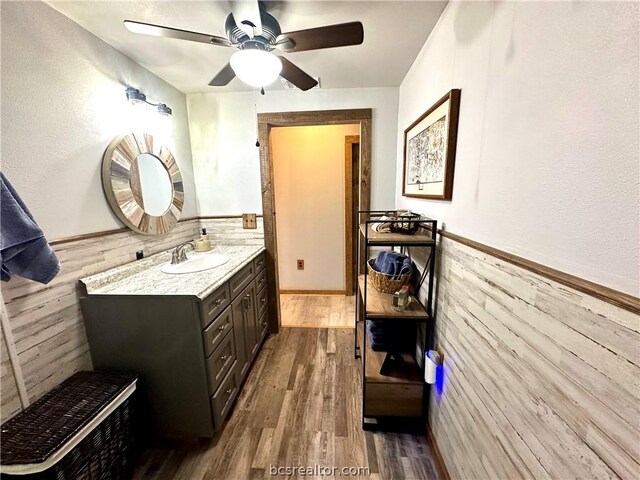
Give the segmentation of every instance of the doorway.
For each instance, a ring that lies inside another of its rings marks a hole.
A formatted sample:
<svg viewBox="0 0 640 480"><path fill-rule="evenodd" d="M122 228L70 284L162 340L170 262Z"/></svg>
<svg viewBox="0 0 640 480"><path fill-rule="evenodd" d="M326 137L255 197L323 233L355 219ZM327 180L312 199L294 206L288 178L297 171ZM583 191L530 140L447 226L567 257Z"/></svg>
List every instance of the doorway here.
<svg viewBox="0 0 640 480"><path fill-rule="evenodd" d="M258 134L260 147L261 176L265 242L267 253L270 331L277 334L281 328L280 294L280 285L278 269L278 251L275 192L274 183L274 167L272 155L272 146L270 141L272 128L277 127L324 125L341 125L354 124L359 125L360 134L357 143L355 138L345 140L345 170L347 161L351 163L351 176L350 183L356 185L356 195L352 194L349 199L345 194L345 209L354 210L349 214L345 214L345 254L351 267L345 270L350 277L345 284L345 293L353 291L354 278L353 273L353 246L347 248L347 243L354 244L353 239L346 238L353 233L353 220L358 210L369 210L370 198L371 147L371 109L270 113L258 114ZM354 156L355 144L359 144L359 148Z"/></svg>
<svg viewBox="0 0 640 480"><path fill-rule="evenodd" d="M352 239L353 197L358 195L356 184L355 196L353 190L353 161L359 159L359 151L354 155L352 151L359 147L359 124L354 124L340 125L321 125L272 128L270 138L271 159L274 173L273 186L278 222L277 236L280 294L311 295L351 295L352 269L351 261Z"/></svg>

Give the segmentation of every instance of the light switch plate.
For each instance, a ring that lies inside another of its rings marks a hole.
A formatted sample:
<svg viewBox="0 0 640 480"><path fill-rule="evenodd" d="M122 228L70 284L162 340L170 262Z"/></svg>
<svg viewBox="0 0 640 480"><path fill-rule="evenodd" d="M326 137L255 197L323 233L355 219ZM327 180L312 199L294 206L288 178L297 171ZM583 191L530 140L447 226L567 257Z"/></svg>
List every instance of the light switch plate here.
<svg viewBox="0 0 640 480"><path fill-rule="evenodd" d="M257 218L256 214L244 214L242 215L243 221L243 229L256 229L257 227Z"/></svg>

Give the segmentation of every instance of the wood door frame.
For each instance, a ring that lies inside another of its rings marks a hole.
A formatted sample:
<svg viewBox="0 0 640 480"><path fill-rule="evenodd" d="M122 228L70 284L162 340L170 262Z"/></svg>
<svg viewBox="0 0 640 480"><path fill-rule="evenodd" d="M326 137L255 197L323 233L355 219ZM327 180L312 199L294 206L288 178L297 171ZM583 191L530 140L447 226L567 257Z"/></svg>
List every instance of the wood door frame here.
<svg viewBox="0 0 640 480"><path fill-rule="evenodd" d="M261 113L257 115L262 196L264 231L266 253L268 289L269 332L274 333L279 333L281 325L279 294L279 286L275 198L273 189L274 177L271 155L270 134L271 127L279 127L354 124L360 124L360 210L369 210L370 206L371 172L371 165L372 109L329 110L314 111Z"/></svg>
<svg viewBox="0 0 640 480"><path fill-rule="evenodd" d="M350 135L345 137L345 289L344 294L348 296L355 294L354 276L354 267L355 245L353 237L353 231L354 227L353 222L354 216L358 211L354 212L353 203L354 198L353 177L353 169L354 165L353 158L353 144L360 144L360 135ZM360 157L357 161L358 172L360 169ZM358 197L359 201L359 192L354 192Z"/></svg>

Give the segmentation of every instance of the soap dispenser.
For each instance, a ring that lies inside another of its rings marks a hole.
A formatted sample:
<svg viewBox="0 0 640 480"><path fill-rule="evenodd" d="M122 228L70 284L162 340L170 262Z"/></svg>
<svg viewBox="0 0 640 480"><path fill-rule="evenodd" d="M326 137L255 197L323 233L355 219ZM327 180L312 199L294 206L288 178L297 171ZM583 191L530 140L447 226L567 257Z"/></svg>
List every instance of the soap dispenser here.
<svg viewBox="0 0 640 480"><path fill-rule="evenodd" d="M204 252L208 251L212 249L212 245L208 235L206 231L206 228L202 228L202 233L199 239L195 239L195 251L200 252Z"/></svg>

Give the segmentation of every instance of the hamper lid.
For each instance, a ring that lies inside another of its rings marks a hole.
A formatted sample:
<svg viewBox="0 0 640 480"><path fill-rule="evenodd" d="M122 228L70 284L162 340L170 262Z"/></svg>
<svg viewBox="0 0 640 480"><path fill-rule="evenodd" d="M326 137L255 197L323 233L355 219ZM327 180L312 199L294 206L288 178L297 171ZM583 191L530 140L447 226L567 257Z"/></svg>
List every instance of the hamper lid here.
<svg viewBox="0 0 640 480"><path fill-rule="evenodd" d="M84 428L94 420L101 420L131 395L136 385L137 375L126 373L104 373L83 371L75 374L1 426L0 462L3 467L14 465L30 465L43 463L59 450L64 448L68 442L75 445L94 428ZM7 468L2 468L2 473L9 473Z"/></svg>

